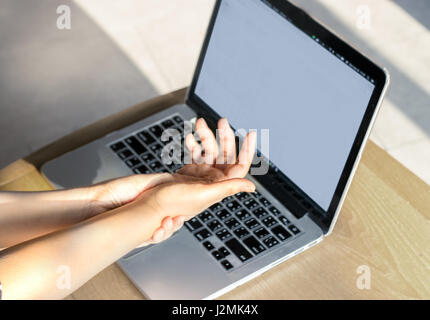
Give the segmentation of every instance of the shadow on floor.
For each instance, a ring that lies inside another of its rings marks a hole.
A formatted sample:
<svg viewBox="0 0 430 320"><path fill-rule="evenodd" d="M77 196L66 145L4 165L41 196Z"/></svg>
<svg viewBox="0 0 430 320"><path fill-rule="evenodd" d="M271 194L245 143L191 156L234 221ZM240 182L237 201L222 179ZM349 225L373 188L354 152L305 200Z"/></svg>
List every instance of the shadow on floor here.
<svg viewBox="0 0 430 320"><path fill-rule="evenodd" d="M148 99L157 95L156 90L121 50L117 46L82 10L69 0L40 0L32 2L11 0L1 0L0 5L0 138L0 168L17 159L77 129L106 116ZM56 8L63 4L71 6L72 29L68 31L57 29L56 24L57 19Z"/></svg>
<svg viewBox="0 0 430 320"><path fill-rule="evenodd" d="M430 0L391 0L407 12L419 22L429 30L430 30Z"/></svg>
<svg viewBox="0 0 430 320"><path fill-rule="evenodd" d="M411 78L400 69L382 56L378 51L371 47L364 41L357 36L356 33L344 24L333 14L325 7L316 1L313 0L300 2L300 6L320 20L343 37L353 45L361 50L370 57L375 59L377 63L387 68L391 75L391 84L386 97L410 119L416 124L430 137L430 113L428 107L430 96ZM420 10L419 3L423 3L428 0L417 0L414 6L415 1L404 0L396 0L395 2L404 3L408 3L408 9L415 12ZM426 7L430 6L427 4L420 4ZM423 13L422 16L427 15Z"/></svg>

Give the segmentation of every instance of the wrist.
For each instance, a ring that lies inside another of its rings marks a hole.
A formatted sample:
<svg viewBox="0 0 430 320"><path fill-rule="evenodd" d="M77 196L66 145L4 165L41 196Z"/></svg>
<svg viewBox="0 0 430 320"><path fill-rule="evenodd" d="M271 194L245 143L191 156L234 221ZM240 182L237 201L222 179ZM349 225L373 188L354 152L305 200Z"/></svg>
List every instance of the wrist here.
<svg viewBox="0 0 430 320"><path fill-rule="evenodd" d="M107 211L106 207L106 203L102 202L100 196L103 192L102 186L96 185L92 186L66 190L63 192L67 193L67 197L70 201L73 200L78 200L81 204L81 210L78 210L79 220L85 220L104 212Z"/></svg>
<svg viewBox="0 0 430 320"><path fill-rule="evenodd" d="M80 191L85 199L86 203L86 213L90 216L94 216L119 207L119 205L115 205L111 198L111 191L108 184L103 183L82 188Z"/></svg>

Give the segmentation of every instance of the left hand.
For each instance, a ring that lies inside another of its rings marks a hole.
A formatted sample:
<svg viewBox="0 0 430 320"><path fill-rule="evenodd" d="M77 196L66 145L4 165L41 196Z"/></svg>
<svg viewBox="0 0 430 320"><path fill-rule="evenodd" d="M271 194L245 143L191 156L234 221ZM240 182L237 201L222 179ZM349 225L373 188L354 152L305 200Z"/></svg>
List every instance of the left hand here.
<svg viewBox="0 0 430 320"><path fill-rule="evenodd" d="M214 182L245 177L249 170L255 152L256 138L255 132L250 132L245 138L238 156L236 156L236 146L234 133L226 119L220 119L218 123L218 131L220 138L220 145L219 149L214 135L207 125L203 118L199 118L196 123L196 131L202 142L202 147L197 143L193 135L189 134L186 138L186 145L191 153L193 163L183 167L173 176L175 181L197 181ZM109 181L93 186L93 199L90 211L94 215L117 208L133 201L147 190L164 183L171 182L171 174L134 175ZM140 246L163 242L183 226L184 222L190 218L185 216L163 218L161 225L153 234L152 238Z"/></svg>

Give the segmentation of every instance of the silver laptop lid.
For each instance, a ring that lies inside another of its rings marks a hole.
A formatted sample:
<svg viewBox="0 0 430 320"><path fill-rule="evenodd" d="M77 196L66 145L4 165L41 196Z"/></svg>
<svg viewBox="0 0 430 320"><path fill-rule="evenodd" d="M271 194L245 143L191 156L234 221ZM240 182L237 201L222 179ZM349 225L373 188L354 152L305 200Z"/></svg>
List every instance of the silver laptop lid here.
<svg viewBox="0 0 430 320"><path fill-rule="evenodd" d="M287 187L293 187L296 200L322 225L326 233L331 229L344 197L385 88L388 80L384 71L312 19L302 11L286 1L238 0L223 0L217 2L212 20L188 98L192 104L208 107L216 113L228 118L235 128L270 130L270 148L261 147L261 152L271 160L271 169L284 178ZM283 197L288 197L291 193L286 192Z"/></svg>

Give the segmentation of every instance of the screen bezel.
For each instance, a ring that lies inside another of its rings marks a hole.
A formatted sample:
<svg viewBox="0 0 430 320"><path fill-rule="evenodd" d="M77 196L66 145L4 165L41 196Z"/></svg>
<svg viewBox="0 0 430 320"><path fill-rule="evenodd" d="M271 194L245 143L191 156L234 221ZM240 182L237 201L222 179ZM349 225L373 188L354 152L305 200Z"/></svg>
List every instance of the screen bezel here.
<svg viewBox="0 0 430 320"><path fill-rule="evenodd" d="M369 59L352 47L314 19L303 10L286 0L264 0L264 2L271 5L273 9L283 14L285 18L303 32L310 36L314 35L362 71L373 79L375 86L357 134L331 201L328 210L324 210L310 198L306 194L303 190L292 181L292 185L299 189L299 193L308 197L311 203L315 206L314 210L310 210L310 215L322 228L325 233L329 231L339 207L350 177L354 170L354 166L366 137L377 107L383 95L387 82L387 75L385 71ZM201 99L196 95L195 91L213 30L222 0L217 0L215 4L214 9L193 78L191 85L188 91L186 102L200 116L204 117L212 128L216 128L216 121L222 117ZM261 176L254 176L254 178L270 191L277 187L265 179ZM322 209L325 214L320 214ZM278 200L282 201L278 195ZM276 193L279 195L279 189ZM283 173L279 173L285 177Z"/></svg>

